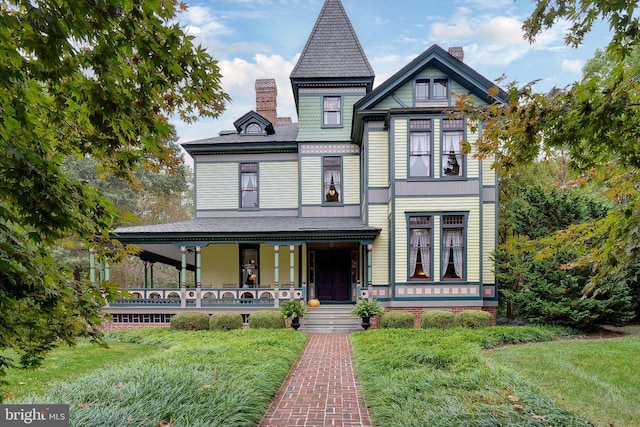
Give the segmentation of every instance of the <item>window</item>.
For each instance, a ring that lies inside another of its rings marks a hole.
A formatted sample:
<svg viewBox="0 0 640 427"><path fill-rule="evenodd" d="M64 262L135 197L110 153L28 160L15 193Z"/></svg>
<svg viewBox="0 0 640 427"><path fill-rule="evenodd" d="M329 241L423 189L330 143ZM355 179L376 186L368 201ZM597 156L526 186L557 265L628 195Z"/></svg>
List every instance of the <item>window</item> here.
<svg viewBox="0 0 640 427"><path fill-rule="evenodd" d="M432 219L428 216L409 217L409 277L413 280L431 280L431 235Z"/></svg>
<svg viewBox="0 0 640 427"><path fill-rule="evenodd" d="M341 97L329 96L323 97L323 126L341 126Z"/></svg>
<svg viewBox="0 0 640 427"><path fill-rule="evenodd" d="M445 101L449 99L449 81L445 78L437 78L433 79L425 78L419 78L414 81L414 90L415 104L418 105L434 101Z"/></svg>
<svg viewBox="0 0 640 427"><path fill-rule="evenodd" d="M444 100L448 99L448 79L434 79L433 84L433 98L431 99L438 100Z"/></svg>
<svg viewBox="0 0 640 427"><path fill-rule="evenodd" d="M426 101L430 99L430 79L417 79L415 85L415 95L416 101Z"/></svg>
<svg viewBox="0 0 640 427"><path fill-rule="evenodd" d="M240 267L241 269L240 274L242 287L257 287L259 283L258 271L259 263L259 245L240 245Z"/></svg>
<svg viewBox="0 0 640 427"><path fill-rule="evenodd" d="M462 142L464 138L464 119L442 119L442 176L447 177L462 177L464 174L464 156L462 152Z"/></svg>
<svg viewBox="0 0 640 427"><path fill-rule="evenodd" d="M432 140L431 135L432 121L429 119L422 119L420 120L410 120L410 139L409 162L409 176L413 178L426 178L431 176L431 152Z"/></svg>
<svg viewBox="0 0 640 427"><path fill-rule="evenodd" d="M464 276L464 239L465 233L464 222L464 216L460 215L454 216L442 216L442 279L448 279L461 280Z"/></svg>
<svg viewBox="0 0 640 427"><path fill-rule="evenodd" d="M257 163L240 163L241 185L241 208L258 208L258 187L257 183L258 177L258 172Z"/></svg>
<svg viewBox="0 0 640 427"><path fill-rule="evenodd" d="M341 202L341 157L323 157L323 187L324 201L327 203L337 203Z"/></svg>
<svg viewBox="0 0 640 427"><path fill-rule="evenodd" d="M262 132L262 128L259 124L255 123L250 123L246 128L245 133L250 134L261 134Z"/></svg>

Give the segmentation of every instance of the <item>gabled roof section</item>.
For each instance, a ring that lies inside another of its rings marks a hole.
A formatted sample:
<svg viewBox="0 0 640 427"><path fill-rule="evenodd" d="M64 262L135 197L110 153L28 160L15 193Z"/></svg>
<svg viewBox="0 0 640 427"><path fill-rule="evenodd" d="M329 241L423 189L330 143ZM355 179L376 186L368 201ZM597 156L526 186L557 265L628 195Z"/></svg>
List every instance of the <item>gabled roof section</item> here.
<svg viewBox="0 0 640 427"><path fill-rule="evenodd" d="M344 78L351 78L374 77L374 72L366 57L355 32L340 0L326 0L299 60L290 76L291 79Z"/></svg>
<svg viewBox="0 0 640 427"><path fill-rule="evenodd" d="M255 134L257 132L251 132L246 128L252 124L257 124L261 129L261 133L269 135L275 133L273 125L271 122L261 115L252 110L241 117L234 122L234 126L239 134L247 134L251 133Z"/></svg>
<svg viewBox="0 0 640 427"><path fill-rule="evenodd" d="M506 92L500 90L496 98L489 98L488 93L489 89L497 85L481 75L468 65L461 61L439 46L434 44L408 64L355 104L354 111L372 110L382 100L392 95L395 90L413 78L423 69L429 67L437 68L464 87L475 96L489 104L496 102L507 102Z"/></svg>

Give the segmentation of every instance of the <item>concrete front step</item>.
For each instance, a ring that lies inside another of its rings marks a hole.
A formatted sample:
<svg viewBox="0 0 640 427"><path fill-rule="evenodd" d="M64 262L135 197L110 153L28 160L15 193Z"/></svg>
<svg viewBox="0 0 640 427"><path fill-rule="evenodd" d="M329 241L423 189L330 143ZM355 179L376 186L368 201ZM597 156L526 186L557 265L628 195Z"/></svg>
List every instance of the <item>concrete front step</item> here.
<svg viewBox="0 0 640 427"><path fill-rule="evenodd" d="M317 307L312 307L308 308L307 313L302 319L301 326L299 330L308 333L328 333L347 334L353 332L362 330L360 319L350 314L353 304L347 304L345 305L328 305Z"/></svg>

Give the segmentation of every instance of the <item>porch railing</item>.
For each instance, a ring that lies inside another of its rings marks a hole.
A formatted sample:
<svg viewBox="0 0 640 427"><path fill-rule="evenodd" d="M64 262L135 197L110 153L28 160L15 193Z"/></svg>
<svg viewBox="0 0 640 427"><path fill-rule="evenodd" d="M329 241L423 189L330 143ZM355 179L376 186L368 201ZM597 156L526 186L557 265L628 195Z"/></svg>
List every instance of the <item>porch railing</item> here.
<svg viewBox="0 0 640 427"><path fill-rule="evenodd" d="M268 288L264 287L256 288L134 288L122 289L121 293L127 292L130 297L122 297L109 304L110 307L144 307L157 307L161 306L168 307L212 307L242 304L248 304L279 308L280 301L288 300L293 298L306 300L306 287L288 287L282 288L275 286Z"/></svg>

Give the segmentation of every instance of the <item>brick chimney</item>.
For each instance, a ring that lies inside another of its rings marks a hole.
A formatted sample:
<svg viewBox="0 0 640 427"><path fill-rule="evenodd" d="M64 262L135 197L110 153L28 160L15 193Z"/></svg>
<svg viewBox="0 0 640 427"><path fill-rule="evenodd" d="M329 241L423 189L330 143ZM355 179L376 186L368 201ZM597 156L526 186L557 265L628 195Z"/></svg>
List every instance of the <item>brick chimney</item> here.
<svg viewBox="0 0 640 427"><path fill-rule="evenodd" d="M463 47L449 47L448 49L448 53L450 54L460 61L463 62L464 56L464 52Z"/></svg>
<svg viewBox="0 0 640 427"><path fill-rule="evenodd" d="M277 123L277 89L275 79L257 79L255 83L256 97L256 112L271 122L275 126Z"/></svg>

